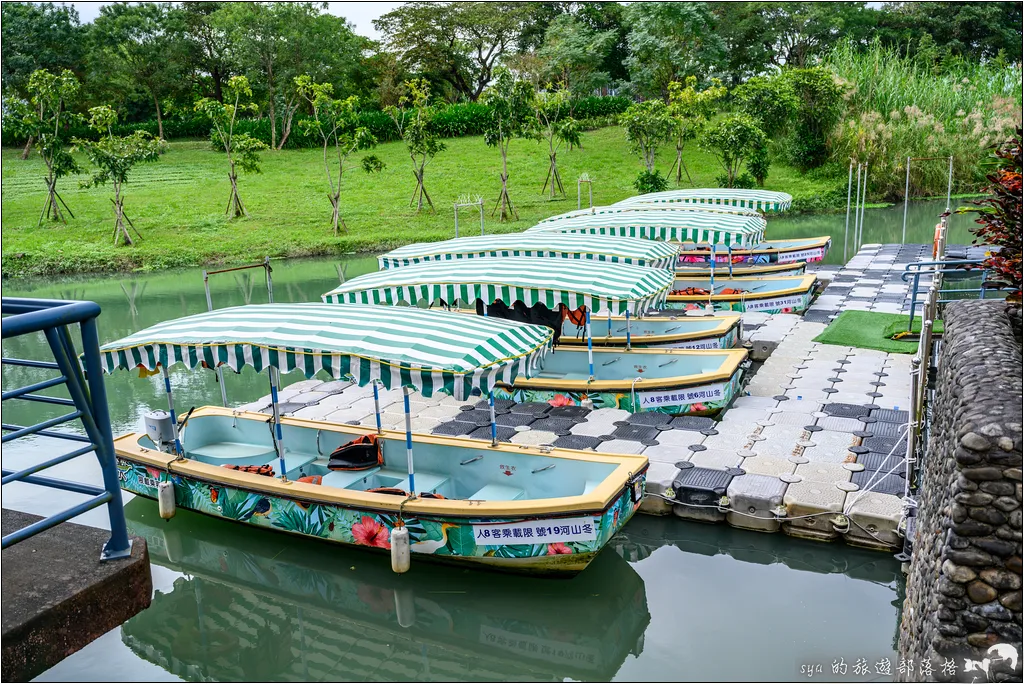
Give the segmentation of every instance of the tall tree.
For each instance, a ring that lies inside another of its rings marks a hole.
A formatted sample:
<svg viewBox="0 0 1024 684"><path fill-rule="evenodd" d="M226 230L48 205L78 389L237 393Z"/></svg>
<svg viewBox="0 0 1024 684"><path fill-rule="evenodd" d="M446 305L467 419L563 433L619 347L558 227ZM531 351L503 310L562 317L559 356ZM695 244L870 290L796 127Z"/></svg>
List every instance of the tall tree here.
<svg viewBox="0 0 1024 684"><path fill-rule="evenodd" d="M194 67L193 76L203 89L208 89L207 94L219 101L223 102L223 89L227 80L236 70L233 60L233 46L232 35L214 20L214 15L224 4L219 2L188 1L181 3L181 16L186 29L187 38L190 42L189 57Z"/></svg>
<svg viewBox="0 0 1024 684"><path fill-rule="evenodd" d="M724 58L724 45L720 36L715 32L713 17L706 3L698 2L636 2L626 6L625 15L629 29L627 37L629 52L626 63L633 86L642 96L666 98L669 82L682 80L691 75L703 78L720 67Z"/></svg>
<svg viewBox="0 0 1024 684"><path fill-rule="evenodd" d="M627 30L624 16L625 6L617 2L574 2L575 8L573 13L581 23L598 32L610 31L614 36L614 40L600 67L600 71L607 72L613 81L623 81L629 78L625 63L628 55Z"/></svg>
<svg viewBox="0 0 1024 684"><path fill-rule="evenodd" d="M681 184L682 174L686 172L687 180L692 183L688 170L683 159L683 153L686 142L695 138L706 123L714 115L718 103L727 95L727 90L717 79L713 79L711 86L703 90L696 90L697 78L689 75L684 84L674 80L669 85L669 102L668 111L673 123L672 137L675 143L676 155L674 164L669 173L670 177L675 170L677 185Z"/></svg>
<svg viewBox="0 0 1024 684"><path fill-rule="evenodd" d="M226 154L229 167L230 196L226 211L227 216L235 218L248 214L238 192L237 178L238 170L253 173L260 173L260 152L268 146L245 133L236 133L234 127L240 115L251 114L259 110L252 102L252 90L245 76L233 76L225 86L226 102L222 103L210 98L204 98L196 102L194 109L210 117L213 127L212 133L215 142Z"/></svg>
<svg viewBox="0 0 1024 684"><path fill-rule="evenodd" d="M448 84L456 97L476 101L491 81L496 66L506 53L514 49L526 24L530 20L533 3L497 2L417 2L406 3L374 20L374 27L385 37L385 46L399 55L410 71L421 74L434 82L442 81Z"/></svg>
<svg viewBox="0 0 1024 684"><path fill-rule="evenodd" d="M72 155L66 140L65 126L78 118L70 109L78 95L80 83L70 70L64 70L56 75L44 69L34 72L29 78L25 88L28 94L28 100L15 99L6 101L4 106L9 112L4 122L16 133L37 140L36 148L46 167L47 197L39 219L41 224L44 217L66 223L65 210L70 216L70 212L57 191L57 182L64 176L82 171Z"/></svg>
<svg viewBox="0 0 1024 684"><path fill-rule="evenodd" d="M700 140L700 146L714 155L726 172L724 178L726 187L734 187L745 159L757 155L759 150L763 150L767 144L767 138L754 119L746 114L735 114L726 117L707 129ZM767 174L767 167L763 172Z"/></svg>
<svg viewBox="0 0 1024 684"><path fill-rule="evenodd" d="M77 148L82 150L97 169L93 176L84 184L87 188L102 185L108 181L112 183L114 191L113 203L115 220L113 234L113 240L115 247L122 239L125 245L132 245L133 241L126 224L134 226L125 214L123 206L123 186L127 183L129 174L136 164L158 161L160 152L160 141L145 131L138 131L128 136L113 136L112 128L117 121L117 113L107 105L90 108L89 126L100 133L100 139L96 141L78 139L74 141Z"/></svg>
<svg viewBox="0 0 1024 684"><path fill-rule="evenodd" d="M433 211L433 205L424 183L425 166L439 153L447 147L431 125L435 110L429 103L430 95L429 82L425 79L413 79L405 84L407 93L401 97L400 102L405 108L391 106L387 110L405 142L412 164L417 186L410 201L410 205L415 203L418 212L423 210L424 200Z"/></svg>
<svg viewBox="0 0 1024 684"><path fill-rule="evenodd" d="M1022 58L1022 3L1016 2L887 2L878 14L878 33L885 42L913 48L924 34L929 34L938 48L974 60L993 59L1002 51L1009 62L1019 63Z"/></svg>
<svg viewBox="0 0 1024 684"><path fill-rule="evenodd" d="M42 68L54 74L67 69L81 76L83 72L83 40L78 14L74 7L49 3L5 2L0 7L0 43L4 44L0 57L0 83L5 98L25 100L29 98L28 83L31 75ZM24 148L22 159L28 158L33 140L30 136Z"/></svg>
<svg viewBox="0 0 1024 684"><path fill-rule="evenodd" d="M654 173L657 149L672 135L674 124L667 105L658 99L631 104L620 117L620 124L624 131L630 150L641 158L647 173Z"/></svg>
<svg viewBox="0 0 1024 684"><path fill-rule="evenodd" d="M309 104L313 115L300 121L300 125L308 136L318 136L322 143L324 171L330 187L329 198L332 208L332 224L334 235L339 235L339 224L347 230L347 226L340 216L340 203L341 185L346 163L351 154L358 150L373 148L378 142L367 128L360 125L358 111L358 98L352 95L344 100L333 98L334 89L330 83L316 83L308 74L295 78L297 92ZM374 157L364 157L362 166L367 172L383 168L381 162ZM333 147L333 160L337 169L336 175L332 172L329 154Z"/></svg>
<svg viewBox="0 0 1024 684"><path fill-rule="evenodd" d="M103 6L89 33L97 63L94 67L93 75L103 73L122 78L124 82L144 89L153 102L158 126L158 137L164 138L161 99L181 90L185 81L185 68L188 43L184 38L185 26L180 9L165 3L146 2L135 4L111 4Z"/></svg>
<svg viewBox="0 0 1024 684"><path fill-rule="evenodd" d="M487 146L498 147L501 154L502 163L501 180L501 191L492 215L500 209L499 220L504 223L513 217L518 221L518 213L511 200L508 190L508 181L509 175L507 161L509 145L513 139L532 137L534 133L533 99L535 94L530 83L517 78L506 68L498 67L495 72L494 83L484 91L481 101L489 106L489 118L483 135Z"/></svg>
<svg viewBox="0 0 1024 684"><path fill-rule="evenodd" d="M609 74L601 69L605 58L613 46L617 35L613 30L595 31L571 14L563 14L556 17L548 26L542 46L536 51L543 68L543 77L569 91L572 96L579 97L591 94L595 90L608 84L610 79Z"/></svg>

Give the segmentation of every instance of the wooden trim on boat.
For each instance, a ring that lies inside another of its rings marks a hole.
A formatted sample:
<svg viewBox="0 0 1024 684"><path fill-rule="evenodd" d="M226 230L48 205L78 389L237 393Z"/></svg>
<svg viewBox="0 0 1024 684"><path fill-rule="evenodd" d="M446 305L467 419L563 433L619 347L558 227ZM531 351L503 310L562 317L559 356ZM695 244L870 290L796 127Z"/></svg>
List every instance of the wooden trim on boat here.
<svg viewBox="0 0 1024 684"><path fill-rule="evenodd" d="M525 453L554 458L612 464L616 466L592 492L575 496L507 501L491 501L460 499L432 499L416 498L405 503L402 497L272 478L216 466L189 459L176 459L173 455L141 446L139 440L147 436L143 433L130 433L114 439L116 456L135 462L204 481L287 498L346 507L405 513L422 517L497 517L520 518L544 516L555 514L599 513L611 505L628 485L629 480L648 468L648 459L641 455L611 454L556 448L543 451L534 446L500 443L496 446L470 438L420 434L413 434L413 442L474 449L486 453ZM373 427L347 425L283 416L281 425L360 435L377 433ZM211 406L197 409L191 416L192 420L206 416L235 417L265 422L267 414ZM398 442L404 442L405 432L382 430L383 436Z"/></svg>
<svg viewBox="0 0 1024 684"><path fill-rule="evenodd" d="M724 278L743 277L758 275L769 275L780 272L793 271L806 268L806 262L791 262L764 264L733 264L734 275L730 276L728 264L715 265L715 276ZM692 269L685 266L677 265L675 269L677 278L695 277L700 278L710 278L711 270L707 264L694 263Z"/></svg>
<svg viewBox="0 0 1024 684"><path fill-rule="evenodd" d="M777 240L783 242L801 240L807 240L801 244L775 247L749 248L734 248L728 253L725 248L716 249L716 255L725 255L729 253L733 255L768 254L791 251L798 251L827 246L831 241L831 236L822 236L813 238L793 238L789 240ZM694 243L678 243L680 247L680 256L706 256L711 254L709 249L701 250L693 249ZM769 244L773 241L767 240Z"/></svg>
<svg viewBox="0 0 1024 684"><path fill-rule="evenodd" d="M728 301L753 300L780 297L808 292L813 286L818 276L812 273L799 276L783 276L775 279L779 281L788 281L799 282L799 285L782 290L776 290L756 292L749 292L741 294L693 295L668 295L668 301L708 302L709 298L713 301ZM763 284L765 279L754 277L735 277L733 278L721 278L731 283L748 281Z"/></svg>
<svg viewBox="0 0 1024 684"><path fill-rule="evenodd" d="M747 350L742 348L707 350L644 348L627 350L622 347L613 347L601 346L599 350L603 353L619 352L633 356L651 355L664 356L727 355L728 357L717 372L658 378L611 380L565 380L554 378L518 378L513 385L514 389L549 389L565 391L621 391L663 389L702 385L731 379L747 355ZM586 353L586 349L562 348L561 353Z"/></svg>
<svg viewBox="0 0 1024 684"><path fill-rule="evenodd" d="M712 318L721 320L714 328L688 333L683 332L658 335L643 335L632 333L632 343L645 345L670 343L691 340L725 336L740 323L741 317L739 313L730 313L726 312L702 319ZM625 347L627 337L621 336L595 336L594 341L601 351L607 351L613 346ZM576 349L587 344L585 337L578 338L562 334L555 351L561 348ZM631 318L633 326L641 326L645 320L672 321L672 317ZM675 317L675 321L698 320L690 316L681 315ZM612 316L613 321L624 322L626 317L618 316ZM638 351L641 347L630 351Z"/></svg>

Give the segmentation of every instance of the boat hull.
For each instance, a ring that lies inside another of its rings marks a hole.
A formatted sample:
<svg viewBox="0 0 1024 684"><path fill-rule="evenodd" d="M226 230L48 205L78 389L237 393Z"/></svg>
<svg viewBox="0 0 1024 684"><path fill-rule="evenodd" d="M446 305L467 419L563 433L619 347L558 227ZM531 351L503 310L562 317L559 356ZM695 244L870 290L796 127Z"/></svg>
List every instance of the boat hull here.
<svg viewBox="0 0 1024 684"><path fill-rule="evenodd" d="M704 310L710 299L715 311L758 312L771 314L784 313L801 314L809 307L817 281L816 276L811 273L802 276L780 277L716 278L716 292L726 288L745 290L743 294L717 294L713 296L694 294L669 294L664 309L669 311L686 310ZM710 290L710 279L705 280L689 277L682 277L674 283L677 288L699 287Z"/></svg>
<svg viewBox="0 0 1024 684"><path fill-rule="evenodd" d="M803 262L808 263L815 263L823 260L831 244L831 238L827 236L780 241L776 247L770 242L751 248L726 250L722 248L716 249L715 263L729 264L730 258L734 264L770 264ZM677 262L680 267L697 264L707 264L711 262L711 255L709 249L699 250L683 248Z"/></svg>
<svg viewBox="0 0 1024 684"><path fill-rule="evenodd" d="M372 494L365 497L385 501L380 504L355 504L338 501L331 487L319 487L226 469L188 459L174 461L173 456L144 447L145 435L131 434L115 439L119 482L123 491L156 500L159 483L166 481L173 483L176 507L247 525L365 550L384 552L390 549L390 532L397 520L402 497ZM413 561L426 560L536 575L571 576L583 570L638 509L642 499L647 467L643 465L605 505L587 510L565 510L565 499L553 499L550 511L541 511L543 500L532 501L534 514L492 514L481 511L499 502L415 499L403 505L402 520L411 533ZM512 543L528 537L530 543Z"/></svg>
<svg viewBox="0 0 1024 684"><path fill-rule="evenodd" d="M730 349L738 346L740 317L721 317L714 328L698 332L675 331L665 332L674 328L685 328L688 321L684 316L675 321L661 317L632 319L630 342L633 349ZM607 319L596 317L592 322L593 346L598 347L625 347L627 343L626 336L618 334L607 335ZM567 321L557 347L577 348L586 347L587 341L581 330L578 336L572 332L574 327ZM614 334L625 327L625 319L621 317L612 317Z"/></svg>
<svg viewBox="0 0 1024 684"><path fill-rule="evenodd" d="M753 263L741 264L734 264L731 274L728 264L717 265L714 271L716 276L741 277L774 276L780 276L803 275L806 270L806 262L790 263L759 264ZM676 267L676 277L681 278L710 278L711 270L709 266L704 264Z"/></svg>

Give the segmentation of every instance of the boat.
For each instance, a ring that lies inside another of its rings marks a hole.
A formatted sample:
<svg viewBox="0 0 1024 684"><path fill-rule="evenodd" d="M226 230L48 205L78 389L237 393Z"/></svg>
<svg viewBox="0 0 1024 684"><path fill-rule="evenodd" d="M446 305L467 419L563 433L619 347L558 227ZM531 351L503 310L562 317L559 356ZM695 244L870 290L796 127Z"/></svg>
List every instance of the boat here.
<svg viewBox="0 0 1024 684"><path fill-rule="evenodd" d="M713 349L731 349L740 343L741 318L739 314L726 313L719 315L696 318L689 316L648 317L636 319L630 324L632 348ZM626 319L620 316L608 317L596 316L591 321L593 345L598 346L626 347ZM567 319L563 322L557 350L567 346L583 346L587 344L585 328Z"/></svg>
<svg viewBox="0 0 1024 684"><path fill-rule="evenodd" d="M146 432L125 434L114 440L121 488L158 501L172 514L178 507L250 525L365 549L389 550L398 530L407 529L412 557L532 574L571 575L582 571L639 507L648 463L646 458L482 442L470 439L412 434L409 402L410 386L427 398L438 392L462 401L476 392L492 397L495 384L530 374L549 351L552 333L547 327L412 308L396 317L394 308L312 303L252 305L223 309L165 322L101 347L104 370L129 369L162 373L171 415L148 415ZM298 370L308 378L317 374L404 391L406 433L281 416L278 401L279 373ZM212 406L190 411L179 430L167 367L179 363L189 367L270 370L272 416Z"/></svg>
<svg viewBox="0 0 1024 684"><path fill-rule="evenodd" d="M760 264L754 263L720 263L716 258L715 274L719 276L739 277L803 275L806 270L807 262L777 263ZM712 274L712 268L710 262L702 263L687 263L678 265L675 269L676 277L681 278L710 278Z"/></svg>
<svg viewBox="0 0 1024 684"><path fill-rule="evenodd" d="M828 235L815 237L767 241L745 248L716 249L714 259L717 263L728 264L731 260L732 264L772 264L777 263L790 264L799 262L813 263L822 261L831 245L831 239ZM705 246L682 246L679 255L678 266L683 267L693 264L706 264L712 261L711 249Z"/></svg>
<svg viewBox="0 0 1024 684"><path fill-rule="evenodd" d="M527 230L526 234L559 232L617 236L680 243L685 250L688 246L715 245L723 251L728 246L735 248L749 248L763 241L763 237L766 221L758 215L695 211L670 211L657 210L585 215L540 223Z"/></svg>
<svg viewBox="0 0 1024 684"><path fill-rule="evenodd" d="M704 204L661 203L663 204L654 204L618 205L594 206L584 209L576 209L539 220L539 224L590 215L615 214L629 213L638 211L649 212L680 212L684 211L762 217L764 216L757 210L738 207Z"/></svg>
<svg viewBox="0 0 1024 684"><path fill-rule="evenodd" d="M687 204L738 207L765 212L783 212L790 208L793 197L787 193L761 190L721 188L704 188L702 189L683 189L643 194L630 197L615 204L619 206L630 206L642 204Z"/></svg>
<svg viewBox="0 0 1024 684"><path fill-rule="evenodd" d="M345 282L324 296L324 301L336 303L374 303L453 306L462 303L490 317L501 316L541 323L558 331L557 343L567 317L585 325L588 341L586 349L561 349L545 358L532 378L519 378L495 388L495 397L518 401L541 401L638 411L710 415L725 407L738 389L745 349L700 350L632 349L631 327L638 314L662 307L673 277L670 270L579 260L567 269L562 259L476 258L457 265L441 262L430 262L363 275ZM602 314L625 315L627 348L593 347L592 312L599 318Z"/></svg>
<svg viewBox="0 0 1024 684"><path fill-rule="evenodd" d="M415 581L392 574L384 559L264 533L185 512L169 521L160 520L155 504L137 498L124 507L130 533L145 538L153 565L173 572L174 580L157 590L149 609L128 620L120 631L122 642L140 657L187 681L323 681L384 679L470 681L573 679L577 681L610 681L629 655L640 655L650 617L644 583L632 566L616 553L603 553L577 578L554 583L530 577L506 576L496 585L494 577L481 573L452 573L448 567L424 564L417 568Z"/></svg>
<svg viewBox="0 0 1024 684"><path fill-rule="evenodd" d="M657 268L673 268L679 248L669 243L598 235L557 234L547 235L526 232L520 233L466 237L437 242L409 244L377 257L381 270L406 266L429 261L454 261L473 258L543 257L548 258L584 259Z"/></svg>
<svg viewBox="0 0 1024 684"><path fill-rule="evenodd" d="M666 302L666 310L694 310L703 309L711 302L715 311L755 311L767 313L801 313L808 308L817 279L813 273L799 276L770 276L741 278L717 277L713 279L697 278L678 278L674 281L673 289Z"/></svg>

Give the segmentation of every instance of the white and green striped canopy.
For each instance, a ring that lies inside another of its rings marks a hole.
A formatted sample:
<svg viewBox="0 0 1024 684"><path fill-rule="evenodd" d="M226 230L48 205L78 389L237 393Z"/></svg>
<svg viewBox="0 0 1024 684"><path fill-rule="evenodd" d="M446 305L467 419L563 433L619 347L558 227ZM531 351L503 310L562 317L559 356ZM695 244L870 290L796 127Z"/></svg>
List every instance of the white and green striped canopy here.
<svg viewBox="0 0 1024 684"><path fill-rule="evenodd" d="M704 204L664 203L660 204L613 205L603 206L596 206L585 209L572 210L567 212L539 220L538 224L552 222L589 215L614 214L641 211L680 212L688 211L693 212L723 213L737 215L762 216L761 212L741 207Z"/></svg>
<svg viewBox="0 0 1024 684"><path fill-rule="evenodd" d="M339 306L320 303L250 305L218 310L164 322L100 348L104 370L168 367L179 362L189 367L225 365L238 372L246 364L258 371L274 366L284 373L300 369L308 378L322 370L336 379L352 377L361 386L378 379L386 388L416 387L425 397L442 390L464 400L475 388L486 394L496 382L510 384L518 375L529 376L550 347L553 333L548 327L432 310L354 305Z"/></svg>
<svg viewBox="0 0 1024 684"><path fill-rule="evenodd" d="M673 270L586 260L568 262L563 259L509 257L471 259L458 262L426 262L364 275L351 279L323 296L325 302L378 304L433 303L442 300L451 306L457 300L471 305L478 299L488 303L499 300L510 306L519 300L531 307L539 302L552 309L561 303L573 309L585 306L593 312L629 313L635 315L662 305L673 281Z"/></svg>
<svg viewBox="0 0 1024 684"><path fill-rule="evenodd" d="M597 235L578 235L574 234L540 235L532 233L508 234L458 238L440 242L411 244L397 249L378 257L380 268L385 269L432 261L447 261L486 257L550 257L568 259L583 259L660 268L672 267L679 251L677 246L648 240L626 239Z"/></svg>
<svg viewBox="0 0 1024 684"><path fill-rule="evenodd" d="M729 245L740 247L752 246L762 241L766 222L761 216L695 211L631 211L631 212L585 215L541 223L529 229L528 233L560 232L608 235L663 241Z"/></svg>
<svg viewBox="0 0 1024 684"><path fill-rule="evenodd" d="M777 212L784 211L790 207L793 197L787 193L770 191L741 189L713 188L698 189L674 190L633 196L615 204L623 206L631 206L639 204L681 203L731 206L747 208L767 212Z"/></svg>

